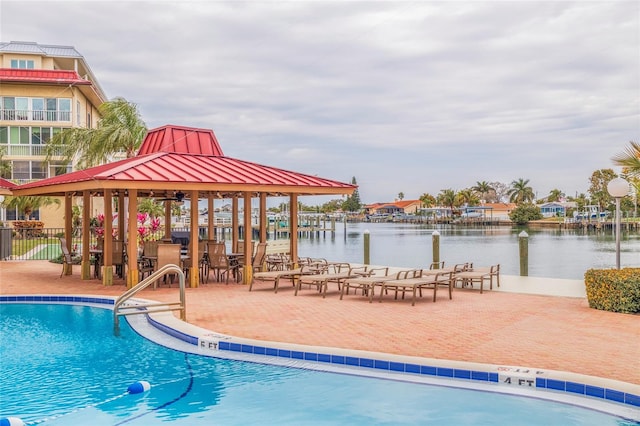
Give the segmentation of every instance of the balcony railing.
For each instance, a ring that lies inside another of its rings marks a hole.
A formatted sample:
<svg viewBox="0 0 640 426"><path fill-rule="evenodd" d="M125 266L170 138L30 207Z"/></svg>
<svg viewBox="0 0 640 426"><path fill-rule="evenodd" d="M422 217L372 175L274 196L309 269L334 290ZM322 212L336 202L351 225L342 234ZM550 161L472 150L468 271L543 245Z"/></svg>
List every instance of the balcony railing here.
<svg viewBox="0 0 640 426"><path fill-rule="evenodd" d="M5 155L10 156L45 156L46 145L28 145L0 144L0 148L4 148ZM62 148L56 148L52 156L54 157L58 157L63 155Z"/></svg>
<svg viewBox="0 0 640 426"><path fill-rule="evenodd" d="M52 111L44 110L0 109L0 116L2 120L11 121L42 121L53 122L57 121L64 122L71 122L71 111Z"/></svg>

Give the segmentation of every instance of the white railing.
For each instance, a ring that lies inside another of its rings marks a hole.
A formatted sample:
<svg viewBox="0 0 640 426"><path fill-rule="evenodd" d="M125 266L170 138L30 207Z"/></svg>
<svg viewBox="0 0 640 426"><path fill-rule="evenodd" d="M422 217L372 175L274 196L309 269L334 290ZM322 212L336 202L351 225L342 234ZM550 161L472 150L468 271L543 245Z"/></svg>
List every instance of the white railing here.
<svg viewBox="0 0 640 426"><path fill-rule="evenodd" d="M2 120L11 121L56 121L71 122L71 111L59 111L37 110L9 109L0 109L0 116Z"/></svg>
<svg viewBox="0 0 640 426"><path fill-rule="evenodd" d="M17 156L45 156L46 145L28 145L0 144L0 147L4 148L6 155ZM53 154L54 157L58 156L62 156L63 152L63 148L56 148Z"/></svg>

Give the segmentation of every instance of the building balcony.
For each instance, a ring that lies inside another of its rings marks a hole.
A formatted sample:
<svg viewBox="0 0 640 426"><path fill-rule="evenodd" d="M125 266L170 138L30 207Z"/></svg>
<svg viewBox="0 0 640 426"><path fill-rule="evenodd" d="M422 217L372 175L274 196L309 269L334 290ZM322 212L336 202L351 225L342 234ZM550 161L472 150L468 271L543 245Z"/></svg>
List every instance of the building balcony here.
<svg viewBox="0 0 640 426"><path fill-rule="evenodd" d="M0 120L7 121L33 121L56 122L71 122L71 111L50 111L46 110L0 109Z"/></svg>
<svg viewBox="0 0 640 426"><path fill-rule="evenodd" d="M3 149L6 156L19 157L46 157L46 145L8 144L0 144L0 149ZM57 149L53 156L54 157L61 157L63 154L62 149Z"/></svg>

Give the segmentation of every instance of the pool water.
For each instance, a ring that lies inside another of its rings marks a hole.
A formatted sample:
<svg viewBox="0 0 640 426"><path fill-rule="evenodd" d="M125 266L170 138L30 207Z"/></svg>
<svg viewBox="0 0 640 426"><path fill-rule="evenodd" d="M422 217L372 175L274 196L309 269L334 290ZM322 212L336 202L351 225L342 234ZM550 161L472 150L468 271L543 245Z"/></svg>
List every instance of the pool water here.
<svg viewBox="0 0 640 426"><path fill-rule="evenodd" d="M570 405L516 396L371 378L207 357L168 349L141 337L123 320L120 337L113 337L112 311L88 306L47 304L0 304L0 417L16 416L29 424L62 425L90 424L95 425L153 425L168 422L179 425L232 425L241 424L320 425L351 424L384 425L438 425L447 424L470 425L500 424L521 425L626 425L637 424L611 415ZM149 392L133 395L126 393L127 385L144 379L153 385Z"/></svg>

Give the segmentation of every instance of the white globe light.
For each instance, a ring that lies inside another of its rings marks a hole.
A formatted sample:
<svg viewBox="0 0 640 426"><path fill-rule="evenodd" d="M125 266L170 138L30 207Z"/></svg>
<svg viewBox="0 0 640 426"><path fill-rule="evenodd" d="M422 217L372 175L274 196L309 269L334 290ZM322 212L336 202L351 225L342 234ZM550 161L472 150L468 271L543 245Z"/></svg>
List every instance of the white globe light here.
<svg viewBox="0 0 640 426"><path fill-rule="evenodd" d="M621 178L615 178L609 182L607 186L607 190L610 195L615 198L620 198L628 195L629 191L629 183L625 179Z"/></svg>

